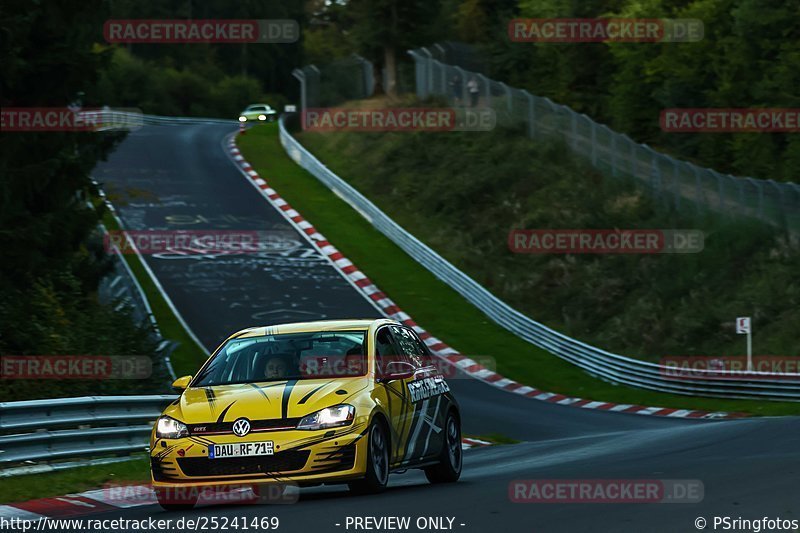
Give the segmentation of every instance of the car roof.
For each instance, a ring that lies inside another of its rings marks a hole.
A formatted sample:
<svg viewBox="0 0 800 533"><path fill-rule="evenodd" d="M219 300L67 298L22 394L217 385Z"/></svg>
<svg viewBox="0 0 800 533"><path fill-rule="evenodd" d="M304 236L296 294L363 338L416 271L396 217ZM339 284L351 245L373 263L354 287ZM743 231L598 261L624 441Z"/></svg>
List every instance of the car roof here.
<svg viewBox="0 0 800 533"><path fill-rule="evenodd" d="M373 324L378 325L383 323L390 324L399 324L396 320L386 319L337 319L333 320L323 320L254 327L242 330L234 334L229 338L244 338L271 335L294 333L302 333L322 331L339 331L368 330Z"/></svg>
<svg viewBox="0 0 800 533"><path fill-rule="evenodd" d="M269 108L269 105L267 104L252 104L247 107L247 109L249 109L259 107L264 107Z"/></svg>

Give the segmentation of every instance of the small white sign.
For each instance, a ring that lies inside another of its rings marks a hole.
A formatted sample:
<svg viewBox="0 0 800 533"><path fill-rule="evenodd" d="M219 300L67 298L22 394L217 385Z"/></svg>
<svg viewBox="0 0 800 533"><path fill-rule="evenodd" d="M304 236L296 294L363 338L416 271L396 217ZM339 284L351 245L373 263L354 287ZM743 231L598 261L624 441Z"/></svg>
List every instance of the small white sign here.
<svg viewBox="0 0 800 533"><path fill-rule="evenodd" d="M738 317L736 320L736 330L737 334L747 334L751 333L751 321L750 317Z"/></svg>
<svg viewBox="0 0 800 533"><path fill-rule="evenodd" d="M292 113L296 112L296 106L294 105L285 105L285 107L284 111L287 113Z"/></svg>

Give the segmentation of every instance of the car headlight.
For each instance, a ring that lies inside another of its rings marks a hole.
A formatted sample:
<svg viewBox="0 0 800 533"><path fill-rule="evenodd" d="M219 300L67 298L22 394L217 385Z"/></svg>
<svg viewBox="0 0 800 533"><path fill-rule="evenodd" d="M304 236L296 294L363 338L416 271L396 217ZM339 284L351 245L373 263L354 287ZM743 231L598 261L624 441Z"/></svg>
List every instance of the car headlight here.
<svg viewBox="0 0 800 533"><path fill-rule="evenodd" d="M167 416L163 416L158 419L156 429L156 436L159 438L176 439L186 437L188 437L189 434L187 426L183 423Z"/></svg>
<svg viewBox="0 0 800 533"><path fill-rule="evenodd" d="M246 122L247 118L244 116L239 116L239 119L237 119L241 122Z"/></svg>
<svg viewBox="0 0 800 533"><path fill-rule="evenodd" d="M349 425L354 420L355 408L351 405L343 404L327 408L321 410L306 416L298 423L297 429L304 430L317 430Z"/></svg>
<svg viewBox="0 0 800 533"><path fill-rule="evenodd" d="M264 121L262 120L266 120L266 115L262 114L261 113L258 117L258 119Z"/></svg>

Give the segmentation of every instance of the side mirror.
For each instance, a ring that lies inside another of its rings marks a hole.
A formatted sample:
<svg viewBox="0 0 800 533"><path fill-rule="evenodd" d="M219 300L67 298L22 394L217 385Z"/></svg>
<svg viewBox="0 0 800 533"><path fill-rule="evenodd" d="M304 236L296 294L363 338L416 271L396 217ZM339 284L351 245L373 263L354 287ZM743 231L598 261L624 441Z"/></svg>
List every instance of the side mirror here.
<svg viewBox="0 0 800 533"><path fill-rule="evenodd" d="M193 376L187 375L179 378L175 380L172 384L172 388L178 390L185 390L188 386Z"/></svg>
<svg viewBox="0 0 800 533"><path fill-rule="evenodd" d="M416 369L412 364L404 361L394 361L387 363L383 373L380 377L380 381L385 382L401 379L406 379L414 376Z"/></svg>

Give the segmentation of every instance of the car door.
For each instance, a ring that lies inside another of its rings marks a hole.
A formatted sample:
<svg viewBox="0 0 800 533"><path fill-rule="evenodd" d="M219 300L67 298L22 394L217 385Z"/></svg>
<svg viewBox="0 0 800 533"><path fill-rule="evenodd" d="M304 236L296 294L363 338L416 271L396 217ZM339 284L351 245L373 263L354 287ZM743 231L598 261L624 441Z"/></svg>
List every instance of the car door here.
<svg viewBox="0 0 800 533"><path fill-rule="evenodd" d="M413 422L406 446L405 459L412 462L423 461L437 455L441 449L443 437L444 415L449 404L441 392L449 389L443 382L443 378L433 363L432 356L422 342L411 329L403 326L390 326L393 336L396 340L402 353L417 369L415 376L406 383L413 408Z"/></svg>
<svg viewBox="0 0 800 533"><path fill-rule="evenodd" d="M392 441L392 452L391 463L396 466L404 461L409 437L414 423L415 407L410 398L408 384L414 378L385 380L384 373L389 363L395 361L411 362L403 353L389 325L383 326L376 331L375 336L376 388L382 389L385 393L385 408L390 418Z"/></svg>

